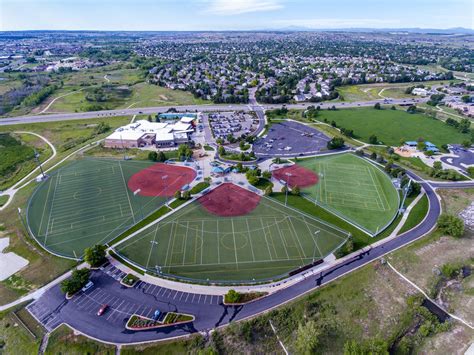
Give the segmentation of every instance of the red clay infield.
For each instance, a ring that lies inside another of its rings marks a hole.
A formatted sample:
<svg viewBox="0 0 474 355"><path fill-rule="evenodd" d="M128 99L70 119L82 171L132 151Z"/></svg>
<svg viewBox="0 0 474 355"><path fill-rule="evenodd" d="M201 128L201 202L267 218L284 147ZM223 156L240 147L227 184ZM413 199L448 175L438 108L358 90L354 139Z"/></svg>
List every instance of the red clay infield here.
<svg viewBox="0 0 474 355"><path fill-rule="evenodd" d="M180 166L158 163L140 171L132 176L128 181L128 188L132 191L140 190L138 194L144 196L172 196L185 185L191 183L196 176L196 172L190 168Z"/></svg>
<svg viewBox="0 0 474 355"><path fill-rule="evenodd" d="M318 182L319 178L317 174L310 170L301 166L295 164L288 167L284 167L273 171L272 174L274 178L287 182L290 187L299 186L297 187L303 188L315 185ZM286 174L292 174L289 176Z"/></svg>
<svg viewBox="0 0 474 355"><path fill-rule="evenodd" d="M208 211L213 214L226 217L237 216L242 216L248 214L257 207L260 201L260 196L245 189L231 183L224 183L210 192L199 198L198 200L203 207Z"/></svg>

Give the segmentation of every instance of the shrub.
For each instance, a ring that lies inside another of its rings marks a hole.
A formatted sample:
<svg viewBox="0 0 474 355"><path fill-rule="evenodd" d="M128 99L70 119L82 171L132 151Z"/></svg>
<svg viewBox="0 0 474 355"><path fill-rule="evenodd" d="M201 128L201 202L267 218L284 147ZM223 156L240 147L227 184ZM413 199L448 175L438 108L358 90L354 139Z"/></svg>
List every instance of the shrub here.
<svg viewBox="0 0 474 355"><path fill-rule="evenodd" d="M438 220L437 225L440 231L443 233L456 238L460 238L464 233L464 223L462 219L454 215L448 214L441 214Z"/></svg>

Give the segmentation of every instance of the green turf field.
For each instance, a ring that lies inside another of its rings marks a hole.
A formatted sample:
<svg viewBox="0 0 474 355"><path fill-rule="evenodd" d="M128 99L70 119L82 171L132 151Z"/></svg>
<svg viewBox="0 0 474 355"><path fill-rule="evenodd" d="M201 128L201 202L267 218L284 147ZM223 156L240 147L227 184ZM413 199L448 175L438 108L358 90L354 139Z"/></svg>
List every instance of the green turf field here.
<svg viewBox="0 0 474 355"><path fill-rule="evenodd" d="M146 161L125 161L106 159L97 159L87 158L70 163L52 174L48 180L42 182L30 199L27 214L27 219L30 230L40 244L53 253L69 257L80 257L83 253L84 249L97 243L106 243L159 207L166 201L165 197L151 197L136 195L127 188L127 181L132 175L154 163Z"/></svg>
<svg viewBox="0 0 474 355"><path fill-rule="evenodd" d="M351 154L339 154L329 156L299 160L298 164L316 172L321 177L317 185L304 189L303 192L311 199L328 208L341 214L349 220L374 233L381 229L392 220L398 209L399 196L390 179L383 171L361 158Z"/></svg>
<svg viewBox="0 0 474 355"><path fill-rule="evenodd" d="M371 108L358 108L356 109L342 109L334 111L321 110L321 115L317 117L320 122L326 119L330 122L334 120L338 126L353 130L356 138L368 143L370 135L375 134L380 142L381 140L385 145L398 146L401 139L406 141L411 140L416 140L420 137L435 144L439 147L444 144L462 143L465 140L470 140L470 135L461 133L456 129L447 125L442 121L433 119L421 114L410 114L401 109L394 110L388 109L378 110Z"/></svg>
<svg viewBox="0 0 474 355"><path fill-rule="evenodd" d="M195 279L224 281L237 280L247 281L272 278L326 256L346 241L347 233L329 225L322 221L289 208L273 200L263 197L256 209L244 216L232 217L219 217L210 213L200 205L199 200L193 202L137 235L117 246L116 250L120 255L153 272L160 271L167 274Z"/></svg>

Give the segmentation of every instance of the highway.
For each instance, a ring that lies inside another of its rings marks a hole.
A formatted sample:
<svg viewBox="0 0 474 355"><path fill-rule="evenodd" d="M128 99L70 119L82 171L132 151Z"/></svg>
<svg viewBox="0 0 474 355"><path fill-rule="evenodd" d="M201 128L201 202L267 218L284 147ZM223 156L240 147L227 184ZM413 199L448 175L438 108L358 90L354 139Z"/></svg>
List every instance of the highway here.
<svg viewBox="0 0 474 355"><path fill-rule="evenodd" d="M122 286L115 280L119 277L112 271L94 271L92 278L95 284L95 289L66 301L58 286L54 286L27 308L50 330L65 322L75 329L93 338L112 343L121 344L167 339L196 332L208 332L212 329L265 312L286 303L359 268L427 234L434 228L441 209L439 200L432 186L411 173L414 178L421 182L429 200L429 211L424 221L413 229L397 237L360 251L355 256L316 275L309 276L298 283L245 306L236 307L223 305L221 299L216 296L189 293L168 289L142 282L131 290ZM197 318L192 324L158 330L137 332L127 331L123 328L127 318L134 313L145 315L150 314L157 308L163 311L176 311L194 314ZM105 301L111 305L109 312L102 317L96 317L97 310Z"/></svg>
<svg viewBox="0 0 474 355"><path fill-rule="evenodd" d="M245 111L255 111L259 117L264 114L264 110L282 108L281 104L276 105L258 104L254 101L247 104L215 105L217 104L201 105L169 106L119 109L98 111L67 113L63 113L36 115L29 115L13 117L0 118L0 126L8 125L38 123L83 119L102 118L108 118L118 116L130 116L134 115L163 113L172 108L174 108L181 112L200 112L244 110ZM319 106L323 109L334 106L337 108L360 107L369 107L374 106L377 102L385 105L384 99L378 100L359 102L331 102L311 103L289 104L285 106L290 109L304 109L312 105ZM393 105L412 103L422 103L428 99L417 98L415 99L393 99L385 104Z"/></svg>

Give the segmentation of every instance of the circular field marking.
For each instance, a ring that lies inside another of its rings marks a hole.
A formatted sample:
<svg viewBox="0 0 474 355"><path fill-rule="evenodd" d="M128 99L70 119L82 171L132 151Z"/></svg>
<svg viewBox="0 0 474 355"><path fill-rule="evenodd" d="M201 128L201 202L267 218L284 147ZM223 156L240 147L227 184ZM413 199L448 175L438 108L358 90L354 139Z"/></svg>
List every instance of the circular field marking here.
<svg viewBox="0 0 474 355"><path fill-rule="evenodd" d="M101 194L102 193L102 189L99 187L90 187L80 191L76 191L73 195L73 198L77 200L86 200L91 198L92 196L95 197Z"/></svg>
<svg viewBox="0 0 474 355"><path fill-rule="evenodd" d="M239 250L245 248L249 242L248 238L245 234L241 233L226 233L219 238L220 240L220 244L225 248L229 250ZM243 237L245 241L245 243L234 244L234 241L236 241L235 237L237 237L238 235L238 239L239 241Z"/></svg>

